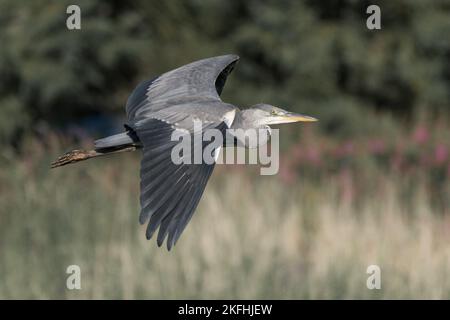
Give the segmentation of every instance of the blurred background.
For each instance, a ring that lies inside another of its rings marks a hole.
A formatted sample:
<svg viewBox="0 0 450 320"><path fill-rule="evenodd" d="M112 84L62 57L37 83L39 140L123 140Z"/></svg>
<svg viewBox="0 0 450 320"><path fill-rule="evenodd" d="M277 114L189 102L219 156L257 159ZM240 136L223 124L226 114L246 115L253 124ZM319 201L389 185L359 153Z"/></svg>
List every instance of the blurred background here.
<svg viewBox="0 0 450 320"><path fill-rule="evenodd" d="M366 29L366 8L372 2L352 0L176 1L25 1L1 0L0 11L0 298L75 299L146 298L271 298L275 299L302 298L376 299L385 298L450 298L450 40L450 2L446 0L376 1L381 9L381 30ZM145 239L145 227L139 225L139 153L110 157L50 171L49 163L64 152L77 147L91 148L93 139L121 131L125 117L124 106L128 95L139 82L194 60L235 52L242 59L228 79L222 99L243 108L262 101L319 118L320 123L284 125L281 129L280 174L260 177L258 166L216 166L200 205L176 247L170 252ZM66 267L72 264L81 266L81 290L66 290ZM81 30L66 29L66 7L74 3L81 7ZM368 265L379 264L382 274L381 290L369 290L366 286Z"/></svg>

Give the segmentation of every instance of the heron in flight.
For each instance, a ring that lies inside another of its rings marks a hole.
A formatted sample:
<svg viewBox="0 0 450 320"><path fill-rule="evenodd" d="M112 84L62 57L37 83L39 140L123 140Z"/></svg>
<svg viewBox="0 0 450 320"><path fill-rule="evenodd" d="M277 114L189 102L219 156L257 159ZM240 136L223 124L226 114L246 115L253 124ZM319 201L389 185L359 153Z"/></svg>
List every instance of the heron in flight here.
<svg viewBox="0 0 450 320"><path fill-rule="evenodd" d="M127 123L124 132L95 141L94 150L74 150L65 154L52 163L52 168L100 156L141 149L143 153L140 172L140 201L141 209L139 219L141 224L147 223L146 236L149 240L158 228L157 245L161 246L167 237L166 245L169 251L176 243L192 216L197 206L214 167L214 163L191 164L187 163L175 164L171 159L171 150L177 142L170 139L175 131L194 134L194 122L199 120L208 128L219 129L225 136L228 129L264 129L270 134L270 125L306 121L317 121L311 117L294 113L266 104L258 104L242 111L235 106L222 101L220 97L227 78L240 58L236 55L230 54L196 61L140 83L129 96L126 105ZM267 143L261 139L257 145ZM246 142L241 142L247 147Z"/></svg>

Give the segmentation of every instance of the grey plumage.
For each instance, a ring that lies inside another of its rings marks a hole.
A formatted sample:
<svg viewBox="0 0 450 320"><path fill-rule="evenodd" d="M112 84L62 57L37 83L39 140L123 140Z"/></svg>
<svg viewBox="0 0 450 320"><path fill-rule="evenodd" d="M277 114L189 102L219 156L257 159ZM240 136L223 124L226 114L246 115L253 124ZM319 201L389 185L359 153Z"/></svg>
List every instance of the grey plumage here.
<svg viewBox="0 0 450 320"><path fill-rule="evenodd" d="M140 141L137 137L135 133L132 131L128 131L126 132L125 132L106 137L95 141L94 144L95 149L103 149L112 147L116 147L124 145L128 145L133 144L140 145Z"/></svg>
<svg viewBox="0 0 450 320"><path fill-rule="evenodd" d="M160 247L165 239L169 251L177 241L194 213L214 168L214 163L188 164L175 164L171 159L171 151L178 141L172 141L171 137L174 132L194 136L198 134L194 129L194 122L199 119L202 123L202 132L210 128L218 129L223 136L229 135L228 128L255 129L266 128L270 134L270 124L285 123L300 121L314 121L314 118L292 113L269 105L262 104L256 105L249 109L241 111L236 107L222 101L220 97L226 81L239 59L238 55L225 55L196 61L140 83L130 95L126 104L127 119L126 132L100 139L95 141L95 151L74 150L64 155L51 164L53 168L107 154L142 149L143 154L140 173L141 183L140 199L141 209L139 220L141 224L147 223L146 236L149 240L158 229L157 243ZM253 145L248 145L245 140L240 142L245 147L255 147L267 141L259 141ZM205 148L205 143L196 148Z"/></svg>

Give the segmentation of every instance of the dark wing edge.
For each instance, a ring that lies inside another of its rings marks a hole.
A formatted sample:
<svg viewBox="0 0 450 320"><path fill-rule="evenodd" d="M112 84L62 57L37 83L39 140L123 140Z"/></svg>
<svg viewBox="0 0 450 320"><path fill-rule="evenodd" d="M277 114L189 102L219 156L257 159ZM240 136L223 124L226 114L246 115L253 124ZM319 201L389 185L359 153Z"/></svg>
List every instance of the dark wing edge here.
<svg viewBox="0 0 450 320"><path fill-rule="evenodd" d="M196 61L172 70L152 79L146 80L142 82L133 90L128 99L126 105L127 120L131 123L143 118L147 118L150 113L160 110L169 105L177 104L181 101L192 101L204 99L220 100L220 96L225 85L227 77L231 73L239 59L239 55L229 54Z"/></svg>
<svg viewBox="0 0 450 320"><path fill-rule="evenodd" d="M171 141L171 134L175 129L168 123L155 119L150 119L144 126L137 129L137 133L144 146L143 151L143 158L141 162L141 192L140 196L141 208L139 220L142 225L148 221L146 236L149 240L158 228L157 245L161 246L167 237L167 249L170 250L175 245L196 209L206 186L208 180L212 173L215 164L174 164L171 159L172 149L179 141ZM223 122L212 125L224 133L227 125Z"/></svg>
<svg viewBox="0 0 450 320"><path fill-rule="evenodd" d="M234 60L227 65L218 75L216 78L215 83L215 87L219 97L221 96L224 87L227 79L229 75L233 70L235 66L239 60L239 56L235 56Z"/></svg>

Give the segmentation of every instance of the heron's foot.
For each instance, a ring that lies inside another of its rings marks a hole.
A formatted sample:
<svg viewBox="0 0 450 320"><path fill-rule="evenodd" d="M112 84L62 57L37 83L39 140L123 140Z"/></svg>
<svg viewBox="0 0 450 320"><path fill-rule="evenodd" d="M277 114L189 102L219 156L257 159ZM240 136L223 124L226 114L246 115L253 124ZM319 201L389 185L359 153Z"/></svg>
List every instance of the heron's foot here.
<svg viewBox="0 0 450 320"><path fill-rule="evenodd" d="M82 161L87 159L91 157L91 153L90 151L80 150L73 150L69 152L68 152L61 156L55 161L51 163L51 168L54 168L66 165L72 163Z"/></svg>

